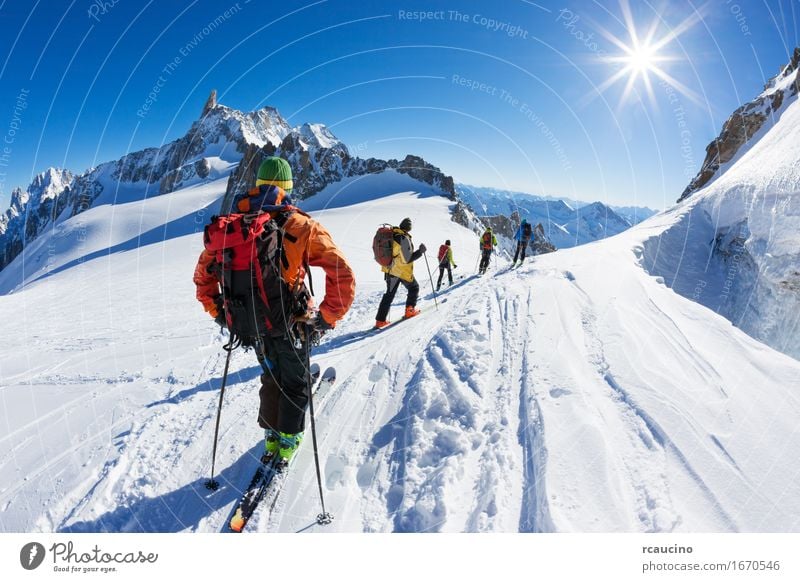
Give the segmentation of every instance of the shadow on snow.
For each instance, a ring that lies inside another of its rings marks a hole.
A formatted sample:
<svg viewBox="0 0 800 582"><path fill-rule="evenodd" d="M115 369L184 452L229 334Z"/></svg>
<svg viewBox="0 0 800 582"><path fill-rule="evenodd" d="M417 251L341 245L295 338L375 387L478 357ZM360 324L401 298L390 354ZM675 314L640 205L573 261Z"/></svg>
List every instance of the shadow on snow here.
<svg viewBox="0 0 800 582"><path fill-rule="evenodd" d="M263 445L259 443L245 453L233 464L226 468L217 476L220 486L216 491L211 491L206 488L207 475L199 478L178 489L159 496L130 500L91 521L80 521L61 527L56 531L63 533L149 532L166 533L197 530L202 520L236 501L240 498L252 472L260 461ZM227 523L228 513L224 513L226 521L220 524L220 531L227 531Z"/></svg>

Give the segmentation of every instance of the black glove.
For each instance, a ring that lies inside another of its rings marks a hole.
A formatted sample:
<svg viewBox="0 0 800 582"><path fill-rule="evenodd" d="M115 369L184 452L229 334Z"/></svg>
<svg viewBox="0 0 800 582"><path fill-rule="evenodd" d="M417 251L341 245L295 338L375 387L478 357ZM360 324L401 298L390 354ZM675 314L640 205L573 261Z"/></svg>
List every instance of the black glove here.
<svg viewBox="0 0 800 582"><path fill-rule="evenodd" d="M321 338L325 333L334 327L325 320L321 313L317 313L316 317L308 323L309 340L311 345L319 345Z"/></svg>
<svg viewBox="0 0 800 582"><path fill-rule="evenodd" d="M419 251L423 254L426 252L427 248L424 243L421 243L419 247Z"/></svg>
<svg viewBox="0 0 800 582"><path fill-rule="evenodd" d="M453 264L453 268L457 268L457 265L455 264Z"/></svg>
<svg viewBox="0 0 800 582"><path fill-rule="evenodd" d="M220 311L214 321L217 324L223 329L227 327L227 323L226 318L224 311Z"/></svg>
<svg viewBox="0 0 800 582"><path fill-rule="evenodd" d="M218 314L215 318L215 322L223 329L227 328L227 322L224 309L223 301L221 296L214 297L214 299Z"/></svg>

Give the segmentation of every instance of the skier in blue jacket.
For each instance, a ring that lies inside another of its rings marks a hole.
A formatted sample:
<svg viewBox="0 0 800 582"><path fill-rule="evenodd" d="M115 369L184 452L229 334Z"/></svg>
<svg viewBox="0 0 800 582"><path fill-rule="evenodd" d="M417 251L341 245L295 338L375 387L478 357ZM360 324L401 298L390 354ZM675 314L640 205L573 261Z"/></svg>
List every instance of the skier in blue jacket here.
<svg viewBox="0 0 800 582"><path fill-rule="evenodd" d="M518 257L520 257L519 263L521 265L525 258L527 249L532 235L532 228L525 218L522 221L516 232L515 237L517 244L516 250L513 261L512 268L516 265Z"/></svg>

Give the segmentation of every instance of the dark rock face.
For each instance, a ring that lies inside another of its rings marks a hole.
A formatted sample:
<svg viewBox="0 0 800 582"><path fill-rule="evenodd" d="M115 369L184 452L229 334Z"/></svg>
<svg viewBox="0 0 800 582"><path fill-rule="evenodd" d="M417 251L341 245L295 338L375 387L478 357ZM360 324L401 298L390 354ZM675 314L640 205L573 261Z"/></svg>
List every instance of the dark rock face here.
<svg viewBox="0 0 800 582"><path fill-rule="evenodd" d="M230 176L222 209L223 212L228 211L233 200L255 186L255 177L260 163L268 156L279 156L287 160L292 168L294 188L292 194L296 200L302 200L319 192L327 186L348 177L377 173L392 169L440 189L452 200L456 200L453 177L443 175L439 169L417 156L408 155L401 161L396 160L364 159L350 156L345 147L327 147L309 148L302 138L294 134L288 134L277 148L269 143L260 148L251 144L245 151L238 167Z"/></svg>
<svg viewBox="0 0 800 582"><path fill-rule="evenodd" d="M546 254L557 250L555 246L546 237L544 229L541 222L534 227L532 239L530 244L534 255Z"/></svg>
<svg viewBox="0 0 800 582"><path fill-rule="evenodd" d="M513 238L519 223L515 223L512 217L508 217L503 215L494 216L480 217L487 227L491 227L493 231L496 235L511 239Z"/></svg>
<svg viewBox="0 0 800 582"><path fill-rule="evenodd" d="M451 220L454 222L471 230L477 234L481 233L485 228L485 226L475 214L470 207L461 200L457 200L451 214Z"/></svg>
<svg viewBox="0 0 800 582"><path fill-rule="evenodd" d="M216 89L213 89L210 94L205 104L202 112L200 117L205 117L212 110L216 107L217 103L217 93Z"/></svg>
<svg viewBox="0 0 800 582"><path fill-rule="evenodd" d="M720 166L732 160L743 146L761 129L765 122L783 106L787 96L792 97L797 96L800 86L800 76L784 89L775 87L796 70L800 64L800 46L794 50L793 55L788 65L784 67L781 73L767 83L764 91L759 97L737 109L725 123L719 136L707 146L705 159L698 174L685 189L678 200L680 202L709 183L718 173Z"/></svg>
<svg viewBox="0 0 800 582"><path fill-rule="evenodd" d="M399 163L394 160L388 162L389 166L401 173L407 174L413 178L436 187L449 194L450 200L456 200L455 187L454 182L452 177L444 175L437 167L433 166L418 156L408 155L403 161Z"/></svg>

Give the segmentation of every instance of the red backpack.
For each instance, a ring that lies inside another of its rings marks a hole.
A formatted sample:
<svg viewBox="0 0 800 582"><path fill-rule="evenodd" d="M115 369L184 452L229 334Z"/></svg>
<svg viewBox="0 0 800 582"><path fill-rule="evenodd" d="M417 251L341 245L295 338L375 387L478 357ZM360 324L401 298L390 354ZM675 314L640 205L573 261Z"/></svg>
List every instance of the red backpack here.
<svg viewBox="0 0 800 582"><path fill-rule="evenodd" d="M449 249L448 245L442 244L439 249L438 254L438 259L440 263L442 262L447 254L447 252Z"/></svg>
<svg viewBox="0 0 800 582"><path fill-rule="evenodd" d="M222 286L222 296L227 325L231 335L241 340L243 346L252 345L259 337L275 331L282 333L281 325L286 325L290 314L297 314L298 310L307 308L308 295L304 284L298 293L292 293L280 275L280 261L283 255L283 239L291 240L282 227L290 212L278 214L274 220L267 212L255 214L232 214L212 217L204 232L204 243L207 250L214 253Z"/></svg>
<svg viewBox="0 0 800 582"><path fill-rule="evenodd" d="M482 239L482 248L485 250L490 250L493 248L492 239L492 233L487 231L483 234Z"/></svg>
<svg viewBox="0 0 800 582"><path fill-rule="evenodd" d="M372 246L375 260L383 267L387 267L391 265L394 259L393 251L394 233L393 227L388 224L382 224L376 232L373 238Z"/></svg>

